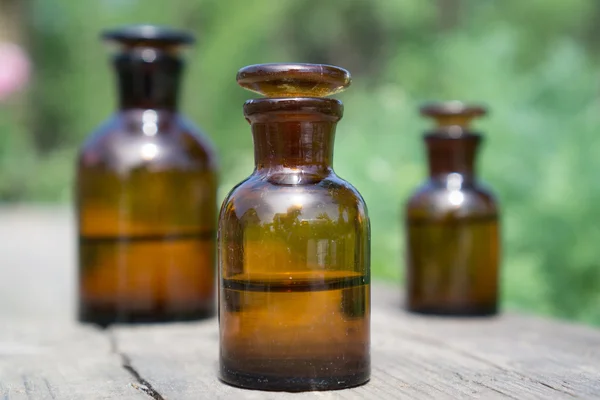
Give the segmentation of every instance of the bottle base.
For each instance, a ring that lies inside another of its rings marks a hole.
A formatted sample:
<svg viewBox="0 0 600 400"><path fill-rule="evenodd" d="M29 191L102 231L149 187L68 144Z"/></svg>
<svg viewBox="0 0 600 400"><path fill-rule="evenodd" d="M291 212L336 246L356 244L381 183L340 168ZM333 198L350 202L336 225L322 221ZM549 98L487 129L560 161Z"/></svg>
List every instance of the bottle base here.
<svg viewBox="0 0 600 400"><path fill-rule="evenodd" d="M97 325L104 328L114 324L147 324L158 323L181 322L194 321L206 319L214 317L215 311L211 309L205 309L182 311L158 311L154 310L142 311L118 311L113 308L103 307L88 307L80 311L78 317L78 321L82 323L89 323Z"/></svg>
<svg viewBox="0 0 600 400"><path fill-rule="evenodd" d="M272 376L261 374L249 374L221 366L219 380L229 385L245 389L268 391L303 392L310 391L316 391L339 390L360 386L367 383L370 379L370 371L345 376L325 377L298 377Z"/></svg>
<svg viewBox="0 0 600 400"><path fill-rule="evenodd" d="M459 307L445 306L409 306L405 307L409 312L419 314L430 315L445 316L468 317L480 317L493 316L498 314L498 307L494 306L463 306Z"/></svg>

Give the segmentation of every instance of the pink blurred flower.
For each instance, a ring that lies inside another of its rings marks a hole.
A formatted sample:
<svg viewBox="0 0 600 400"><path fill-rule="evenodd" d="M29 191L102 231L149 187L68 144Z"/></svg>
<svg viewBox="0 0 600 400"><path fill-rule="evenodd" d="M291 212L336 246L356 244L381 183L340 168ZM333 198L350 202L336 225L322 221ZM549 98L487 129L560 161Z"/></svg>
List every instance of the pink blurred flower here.
<svg viewBox="0 0 600 400"><path fill-rule="evenodd" d="M23 88L28 83L30 72L30 63L27 55L20 46L10 43L0 43L0 101L6 100L9 96Z"/></svg>

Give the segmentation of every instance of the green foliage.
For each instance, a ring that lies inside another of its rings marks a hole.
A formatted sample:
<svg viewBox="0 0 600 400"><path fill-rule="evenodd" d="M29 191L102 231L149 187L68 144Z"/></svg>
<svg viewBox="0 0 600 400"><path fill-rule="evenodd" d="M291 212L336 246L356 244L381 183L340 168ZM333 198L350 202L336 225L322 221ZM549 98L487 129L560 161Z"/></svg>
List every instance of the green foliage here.
<svg viewBox="0 0 600 400"><path fill-rule="evenodd" d="M600 223L600 184L597 175L600 170L600 141L595 134L600 125L596 72L600 66L594 50L600 4L591 0L503 0L443 0L427 2L418 0L302 0L237 2L233 0L162 1L144 0L78 2L67 0L33 0L31 20L31 47L37 72L26 114L27 124L5 109L0 116L0 198L9 201L70 201L73 155L84 137L115 108L113 76L97 33L107 27L140 22L164 23L195 30L200 43L189 54L189 68L182 100L184 112L201 125L216 144L222 160L221 197L252 170L251 136L241 111L242 102L252 95L235 86L235 72L245 64L293 60L332 63L352 70L355 84L342 96L347 114L339 124L334 168L364 194L372 219L374 276L401 280L404 249L402 220L403 201L425 177L424 153L420 134L428 125L416 112L423 100L450 99L484 102L491 107L491 115L477 124L487 137L480 159L480 175L499 196L503 212L502 224L504 241L503 284L504 306L600 324Z"/></svg>

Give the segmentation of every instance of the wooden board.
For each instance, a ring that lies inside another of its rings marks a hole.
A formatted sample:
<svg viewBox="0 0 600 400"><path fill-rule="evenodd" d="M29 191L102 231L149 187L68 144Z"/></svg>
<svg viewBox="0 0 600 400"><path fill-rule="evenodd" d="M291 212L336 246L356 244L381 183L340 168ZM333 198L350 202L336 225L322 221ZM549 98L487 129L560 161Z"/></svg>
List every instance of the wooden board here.
<svg viewBox="0 0 600 400"><path fill-rule="evenodd" d="M114 352L109 336L105 333L90 327L77 326L73 324L57 324L50 321L28 322L0 319L0 395L0 399L74 399L148 399L147 390L127 369L123 368L121 356Z"/></svg>
<svg viewBox="0 0 600 400"><path fill-rule="evenodd" d="M76 285L75 254L75 223L71 211L64 207L2 206L0 212L0 317L21 317L42 318L47 317L66 322L72 319L75 312L74 302Z"/></svg>
<svg viewBox="0 0 600 400"><path fill-rule="evenodd" d="M386 399L408 398L421 399L481 398L485 399L504 398L522 399L533 398L557 399L578 397L591 398L600 395L600 332L592 329L534 318L509 315L493 318L456 319L414 316L401 312L399 297L393 288L379 285L374 292L372 330L372 355L373 371L371 383L358 388L332 392L290 394L274 393L242 390L222 384L216 378L218 350L217 320L198 323L140 327L121 327L111 330L120 352L127 355L133 368L165 399L197 399L208 398L239 399L326 398L357 399L361 398Z"/></svg>

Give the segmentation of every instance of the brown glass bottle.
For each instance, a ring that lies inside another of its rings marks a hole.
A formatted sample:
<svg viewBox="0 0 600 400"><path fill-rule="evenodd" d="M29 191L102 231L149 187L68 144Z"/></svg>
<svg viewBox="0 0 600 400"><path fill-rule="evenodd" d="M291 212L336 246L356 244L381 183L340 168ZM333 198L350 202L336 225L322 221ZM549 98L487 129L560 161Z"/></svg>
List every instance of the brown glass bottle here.
<svg viewBox="0 0 600 400"><path fill-rule="evenodd" d="M469 129L469 123L474 117L485 114L485 109L477 106L468 106L458 102L425 105L421 110L422 114L436 119L439 126L425 135L429 161L429 180L416 191L408 202L406 213L407 231L407 308L411 311L435 314L462 315L485 315L497 313L498 304L500 247L497 204L493 195L479 184L476 178L474 166L477 149L482 137Z"/></svg>
<svg viewBox="0 0 600 400"><path fill-rule="evenodd" d="M305 64L268 64L243 68L238 75L238 83L247 88L251 82L255 91L280 97L249 100L244 104L244 114L251 125L255 149L255 169L251 176L233 189L223 203L219 219L220 327L220 378L229 384L252 389L296 391L339 389L362 384L370 378L370 228L365 204L359 193L347 182L337 176L332 169L332 153L336 125L342 116L342 104L338 100L307 96L326 95L339 90L351 83L347 71L335 67Z"/></svg>
<svg viewBox="0 0 600 400"><path fill-rule="evenodd" d="M113 59L119 85L120 109L83 143L78 159L76 192L79 242L79 320L105 326L112 323L156 322L197 319L214 315L216 195L217 184L215 155L207 138L177 111L178 88L184 64L179 51L182 45L193 42L193 38L186 33L153 26L134 26L104 33L104 38L118 43L119 48Z"/></svg>

